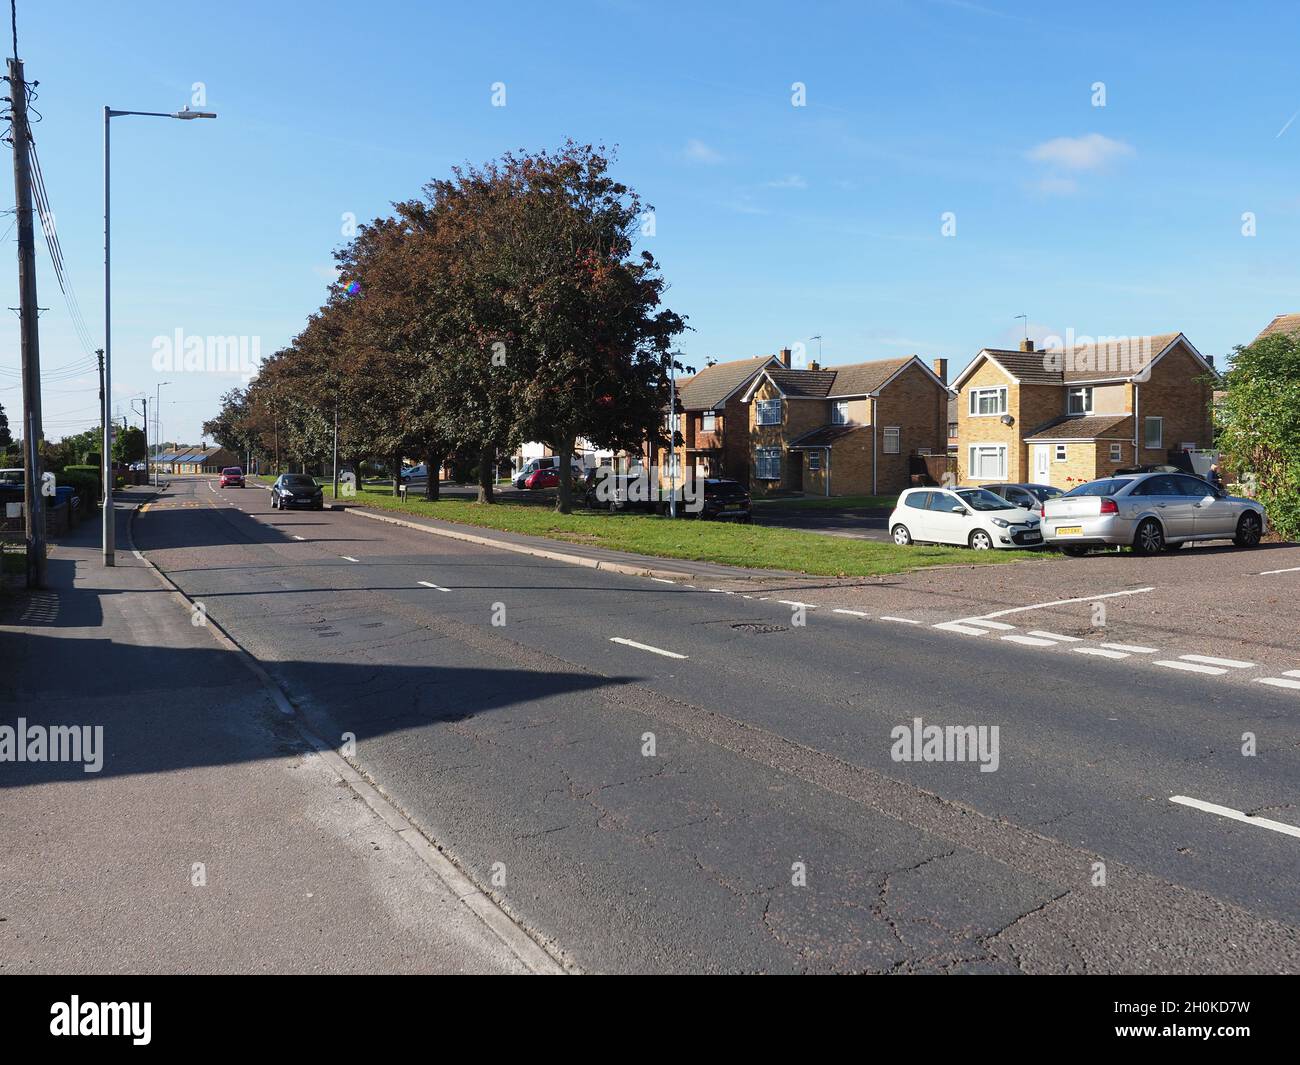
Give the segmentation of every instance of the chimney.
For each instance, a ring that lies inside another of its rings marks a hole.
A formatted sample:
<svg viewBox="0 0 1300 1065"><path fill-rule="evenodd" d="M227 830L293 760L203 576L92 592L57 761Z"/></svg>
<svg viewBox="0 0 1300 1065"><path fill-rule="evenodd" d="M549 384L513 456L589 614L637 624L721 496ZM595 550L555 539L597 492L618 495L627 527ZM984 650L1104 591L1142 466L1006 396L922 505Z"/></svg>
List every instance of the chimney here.
<svg viewBox="0 0 1300 1065"><path fill-rule="evenodd" d="M821 368L818 362L814 360L809 363L809 369L812 371L817 371Z"/></svg>
<svg viewBox="0 0 1300 1065"><path fill-rule="evenodd" d="M791 367L791 359L792 353L790 348L782 348L780 351L780 360L783 365L787 369Z"/></svg>
<svg viewBox="0 0 1300 1065"><path fill-rule="evenodd" d="M1035 344L1031 339L1027 338L1021 341L1019 350L1022 352L1031 353L1035 352Z"/></svg>
<svg viewBox="0 0 1300 1065"><path fill-rule="evenodd" d="M935 358L933 361L933 370L936 376L946 385L948 374L948 360L945 358Z"/></svg>
<svg viewBox="0 0 1300 1065"><path fill-rule="evenodd" d="M1215 369L1215 357L1212 353L1211 355L1206 355L1205 358L1209 365L1211 369Z"/></svg>

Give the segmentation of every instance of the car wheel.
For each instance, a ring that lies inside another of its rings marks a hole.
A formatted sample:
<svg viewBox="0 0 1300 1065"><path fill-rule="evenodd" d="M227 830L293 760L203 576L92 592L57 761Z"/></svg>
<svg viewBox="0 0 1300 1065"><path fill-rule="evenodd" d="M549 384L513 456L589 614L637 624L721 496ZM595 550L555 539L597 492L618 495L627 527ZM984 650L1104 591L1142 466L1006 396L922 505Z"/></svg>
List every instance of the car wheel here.
<svg viewBox="0 0 1300 1065"><path fill-rule="evenodd" d="M1262 535L1262 522L1257 514L1251 512L1242 515L1238 523L1234 541L1237 546L1248 548L1257 546L1260 542Z"/></svg>
<svg viewBox="0 0 1300 1065"><path fill-rule="evenodd" d="M271 501L272 509L278 509L278 502L276 496L272 495Z"/></svg>
<svg viewBox="0 0 1300 1065"><path fill-rule="evenodd" d="M892 532L893 541L900 546L910 546L913 542L910 532L905 525L899 524L893 527Z"/></svg>
<svg viewBox="0 0 1300 1065"><path fill-rule="evenodd" d="M1140 523L1136 531L1133 546L1134 553L1145 555L1153 555L1161 552L1165 546L1165 539L1163 531L1158 521L1149 518Z"/></svg>
<svg viewBox="0 0 1300 1065"><path fill-rule="evenodd" d="M1062 552L1069 557L1084 557L1087 553L1087 547L1083 545L1066 545L1061 547Z"/></svg>
<svg viewBox="0 0 1300 1065"><path fill-rule="evenodd" d="M992 549L993 545L992 539L988 533L981 529L977 529L970 535L969 542L969 548L976 550L987 550Z"/></svg>

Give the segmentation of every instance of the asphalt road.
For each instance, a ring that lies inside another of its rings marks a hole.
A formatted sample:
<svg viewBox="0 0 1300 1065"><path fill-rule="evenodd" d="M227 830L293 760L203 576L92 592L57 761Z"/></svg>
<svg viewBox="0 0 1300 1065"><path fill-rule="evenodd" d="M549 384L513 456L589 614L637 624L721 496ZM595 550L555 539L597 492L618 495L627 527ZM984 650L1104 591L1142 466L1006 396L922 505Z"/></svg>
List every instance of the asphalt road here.
<svg viewBox="0 0 1300 1065"><path fill-rule="evenodd" d="M205 480L179 480L134 523L136 544L273 673L321 736L357 736L355 762L527 928L577 967L617 971L1295 971L1300 965L1300 842L1294 789L1300 777L1300 692L1206 682L1204 677L1076 656L1065 670L1032 647L809 609L583 568L495 550L334 512L274 513L261 489L214 491ZM895 761L890 731L920 718L924 724L998 726L997 771L966 761ZM1174 795L1268 818L1278 829L1170 801ZM1242 756L1243 734L1257 736L1258 754Z"/></svg>

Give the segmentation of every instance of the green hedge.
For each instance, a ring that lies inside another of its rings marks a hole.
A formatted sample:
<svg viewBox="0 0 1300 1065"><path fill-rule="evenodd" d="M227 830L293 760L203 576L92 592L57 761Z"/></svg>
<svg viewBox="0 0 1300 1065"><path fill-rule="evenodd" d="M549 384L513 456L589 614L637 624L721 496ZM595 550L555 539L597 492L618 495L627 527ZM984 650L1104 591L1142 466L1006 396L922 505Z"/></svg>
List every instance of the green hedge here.
<svg viewBox="0 0 1300 1065"><path fill-rule="evenodd" d="M57 485L64 485L76 488L84 503L93 505L100 497L101 483L98 471L92 468L93 472L87 472L87 467L68 466L63 471L55 473L55 481Z"/></svg>

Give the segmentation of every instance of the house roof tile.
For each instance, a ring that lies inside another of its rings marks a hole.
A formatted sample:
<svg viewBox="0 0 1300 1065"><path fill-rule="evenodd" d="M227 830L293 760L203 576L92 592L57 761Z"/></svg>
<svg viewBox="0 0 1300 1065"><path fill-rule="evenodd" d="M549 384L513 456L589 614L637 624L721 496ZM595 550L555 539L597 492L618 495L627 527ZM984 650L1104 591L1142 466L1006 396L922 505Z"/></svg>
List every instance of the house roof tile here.
<svg viewBox="0 0 1300 1065"><path fill-rule="evenodd" d="M1293 334L1300 333L1300 313L1279 314L1256 336L1255 341L1265 337L1280 334Z"/></svg>
<svg viewBox="0 0 1300 1065"><path fill-rule="evenodd" d="M1065 416L1044 424L1025 437L1026 442L1033 442L1088 439L1131 439L1133 432L1133 420L1131 415L1096 415L1092 416Z"/></svg>
<svg viewBox="0 0 1300 1065"><path fill-rule="evenodd" d="M688 379L677 381L678 392L683 410L705 410L713 408L720 404L733 392L768 364L780 365L774 356L767 355L719 363L704 368Z"/></svg>
<svg viewBox="0 0 1300 1065"><path fill-rule="evenodd" d="M870 431L865 426L834 424L829 424L817 428L803 434L790 441L787 446L792 449L805 448L817 448L831 446L837 441L856 432Z"/></svg>

